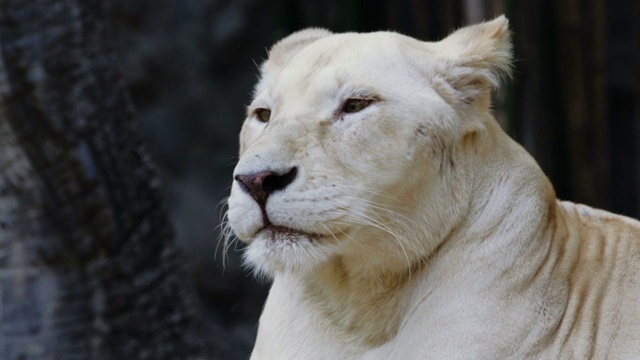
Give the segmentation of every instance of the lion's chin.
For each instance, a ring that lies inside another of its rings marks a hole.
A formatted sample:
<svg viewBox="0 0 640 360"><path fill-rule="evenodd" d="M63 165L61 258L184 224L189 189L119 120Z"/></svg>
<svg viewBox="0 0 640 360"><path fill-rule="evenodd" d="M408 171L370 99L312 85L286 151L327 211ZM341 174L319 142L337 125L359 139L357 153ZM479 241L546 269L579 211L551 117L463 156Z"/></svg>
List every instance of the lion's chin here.
<svg viewBox="0 0 640 360"><path fill-rule="evenodd" d="M270 225L263 227L259 232L259 236L265 236L269 241L277 243L278 242L285 242L308 241L315 241L323 237L323 235L298 230L283 226L270 224Z"/></svg>
<svg viewBox="0 0 640 360"><path fill-rule="evenodd" d="M273 277L278 273L288 272L295 273L308 273L324 262L335 253L336 247L328 238L320 234L310 233L276 225L270 225L261 229L249 243L245 250L244 260L247 265L254 269L257 275Z"/></svg>

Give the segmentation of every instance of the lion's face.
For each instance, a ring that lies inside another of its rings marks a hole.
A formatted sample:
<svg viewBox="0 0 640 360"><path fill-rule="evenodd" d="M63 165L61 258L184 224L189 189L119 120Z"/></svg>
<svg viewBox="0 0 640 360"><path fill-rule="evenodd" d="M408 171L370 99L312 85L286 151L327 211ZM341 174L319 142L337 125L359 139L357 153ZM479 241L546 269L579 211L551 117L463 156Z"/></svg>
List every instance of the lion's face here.
<svg viewBox="0 0 640 360"><path fill-rule="evenodd" d="M432 250L456 222L466 195L456 168L457 146L473 122L461 119L467 99L439 73L444 62L433 53L439 48L437 44L425 43L393 33L349 34L331 35L321 30L308 30L291 36L274 47L266 64L240 136L240 159L235 169L228 215L230 226L238 237L247 244L246 260L259 271L271 274L281 271L308 271L334 257L357 256L373 261L381 255L406 262L411 258Z"/></svg>

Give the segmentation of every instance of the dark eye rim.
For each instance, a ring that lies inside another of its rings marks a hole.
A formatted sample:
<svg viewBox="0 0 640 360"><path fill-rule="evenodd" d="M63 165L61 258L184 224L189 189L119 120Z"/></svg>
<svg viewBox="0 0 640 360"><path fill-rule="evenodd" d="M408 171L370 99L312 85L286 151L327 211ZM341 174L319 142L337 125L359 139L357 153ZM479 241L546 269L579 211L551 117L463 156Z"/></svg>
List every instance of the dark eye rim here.
<svg viewBox="0 0 640 360"><path fill-rule="evenodd" d="M271 109L265 108L258 108L254 111L255 117L256 119L261 122L265 123L269 122L271 113ZM266 115L263 114L267 113L266 114Z"/></svg>
<svg viewBox="0 0 640 360"><path fill-rule="evenodd" d="M350 114L359 112L367 108L370 104L374 102L374 99L368 98L359 98L353 97L355 98L349 98L344 101L340 108L340 112L344 114ZM354 102L356 102L358 105L356 109L348 109L348 106Z"/></svg>

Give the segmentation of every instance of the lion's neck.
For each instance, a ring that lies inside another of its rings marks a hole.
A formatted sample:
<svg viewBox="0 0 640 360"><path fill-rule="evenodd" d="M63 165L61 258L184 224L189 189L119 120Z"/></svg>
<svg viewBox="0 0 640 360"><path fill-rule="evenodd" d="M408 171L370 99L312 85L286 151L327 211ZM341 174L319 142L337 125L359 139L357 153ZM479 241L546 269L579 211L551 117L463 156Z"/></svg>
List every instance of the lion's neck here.
<svg viewBox="0 0 640 360"><path fill-rule="evenodd" d="M367 253L367 249L361 249L350 256L338 256L303 279L305 297L311 306L337 328L360 337L362 342L370 346L381 344L395 335L408 313L418 306L416 301L428 301L423 292L446 294L449 288L469 287L479 291L498 291L501 283L510 283L497 278L520 264L523 258L535 261L541 257L543 249L538 242L550 236L539 236L552 227L542 225L549 222L555 208L555 194L545 176L528 154L504 135L496 137L469 164L475 164L476 169L468 169L470 174L475 174L474 181L465 188L472 194L456 221L435 243L423 248L423 253L404 251ZM393 244L398 240L390 235L378 234L380 243ZM510 147L509 151L504 151L503 147ZM428 240L416 239L421 243Z"/></svg>
<svg viewBox="0 0 640 360"><path fill-rule="evenodd" d="M506 296L525 286L545 258L555 232L557 203L554 189L533 158L519 145L512 140L501 130L496 122L492 121L487 126L496 128L491 130L484 146L470 163L473 167L470 172L474 174L471 199L466 209L464 218L433 256L429 276L434 284L446 284L455 279L459 286L466 287L479 298L483 293L494 296L502 290Z"/></svg>
<svg viewBox="0 0 640 360"><path fill-rule="evenodd" d="M402 315L400 309L404 308L407 301L407 296L410 292L412 279L421 271L419 264L410 269L406 269L396 272L389 271L365 274L349 269L342 258L337 258L321 267L304 281L304 291L311 306L322 312L335 327L344 331L346 336L357 334L357 341L361 342L363 346L376 346L382 344L396 334L401 323Z"/></svg>
<svg viewBox="0 0 640 360"><path fill-rule="evenodd" d="M540 225L549 221L555 211L556 201L555 192L552 186L533 158L518 144L511 139L501 130L496 122L492 121L487 126L495 127L482 153L478 153L473 163L475 167L472 172L476 174L472 191L473 195L467 210L466 221L460 225L457 236L460 242L484 242L488 241L512 243L522 242L519 246L510 245L509 248L521 248L533 238L538 238Z"/></svg>

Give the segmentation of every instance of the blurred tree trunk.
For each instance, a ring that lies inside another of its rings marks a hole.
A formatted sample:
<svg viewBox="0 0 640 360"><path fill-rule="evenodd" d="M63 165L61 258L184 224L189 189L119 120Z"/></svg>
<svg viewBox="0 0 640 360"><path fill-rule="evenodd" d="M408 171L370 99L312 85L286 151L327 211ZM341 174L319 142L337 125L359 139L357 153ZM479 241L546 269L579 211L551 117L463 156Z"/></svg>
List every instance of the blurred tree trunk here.
<svg viewBox="0 0 640 360"><path fill-rule="evenodd" d="M558 73L555 49L553 41L555 20L552 0L535 0L528 2L516 1L510 6L516 57L513 85L514 94L511 98L516 101L509 113L514 117L511 122L514 126L515 138L528 149L551 180L558 193L564 195L566 191L565 176L566 165L563 157L564 119L561 115L560 95L558 89Z"/></svg>
<svg viewBox="0 0 640 360"><path fill-rule="evenodd" d="M606 7L603 0L595 0L587 2L576 0L557 1L556 13L558 61L561 76L559 80L566 118L566 148L569 171L568 187L571 191L570 197L574 200L599 207L610 208L611 199L610 184L610 161L609 124L606 117L607 111L606 88Z"/></svg>
<svg viewBox="0 0 640 360"><path fill-rule="evenodd" d="M132 111L112 56L106 47L102 0L0 0L0 359L171 359L194 358L200 353L201 345L193 336L194 314L191 293L186 287L179 257L173 245L173 235L159 195L157 179L149 164L133 122Z"/></svg>

